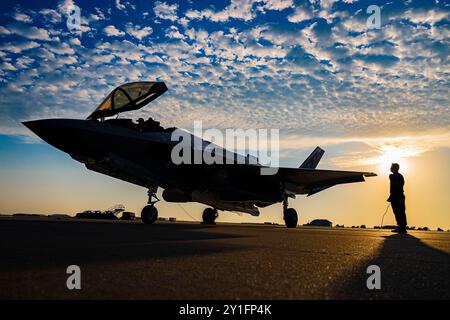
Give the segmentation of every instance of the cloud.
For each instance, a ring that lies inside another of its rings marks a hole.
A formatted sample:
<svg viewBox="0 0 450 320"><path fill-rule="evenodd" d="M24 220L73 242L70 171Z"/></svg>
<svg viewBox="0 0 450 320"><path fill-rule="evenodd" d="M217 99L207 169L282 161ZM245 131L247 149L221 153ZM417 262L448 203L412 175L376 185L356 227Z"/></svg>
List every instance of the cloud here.
<svg viewBox="0 0 450 320"><path fill-rule="evenodd" d="M210 9L206 9L201 11L195 10L190 10L186 12L186 16L190 19L208 19L214 22L224 22L233 19L248 21L252 20L256 14L252 9L255 0L231 0L230 4L222 10L218 11L214 11Z"/></svg>
<svg viewBox="0 0 450 320"><path fill-rule="evenodd" d="M260 8L268 10L282 11L288 8L294 7L294 4L292 0L265 0L263 4Z"/></svg>
<svg viewBox="0 0 450 320"><path fill-rule="evenodd" d="M13 18L17 21L26 23L30 23L32 22L32 18L28 15L24 13L16 11L13 15Z"/></svg>
<svg viewBox="0 0 450 320"><path fill-rule="evenodd" d="M45 47L52 52L56 54L63 55L73 55L75 54L75 50L72 48L66 43L57 43L55 44L46 44Z"/></svg>
<svg viewBox="0 0 450 320"><path fill-rule="evenodd" d="M265 10L281 11L295 6L292 0L231 0L230 4L223 9L224 10L215 11L211 9L197 10L188 10L185 14L188 19L207 19L216 22L225 22L231 19L250 21L256 17L258 11L265 13Z"/></svg>
<svg viewBox="0 0 450 320"><path fill-rule="evenodd" d="M0 35L10 35L11 33L11 31L6 28L2 26L0 26Z"/></svg>
<svg viewBox="0 0 450 320"><path fill-rule="evenodd" d="M94 21L99 21L106 20L107 18L105 14L100 8L96 7L94 8L95 12L95 15L94 13L90 15L90 18Z"/></svg>
<svg viewBox="0 0 450 320"><path fill-rule="evenodd" d="M90 33L77 38L68 33L64 25L47 27L50 40L15 38L8 26L14 22L11 14L4 15L9 19L1 28L0 58L5 67L0 74L3 118L20 119L59 116L85 117L102 97L118 84L129 81L155 79L166 81L170 91L152 104L152 115L165 124L189 127L194 120L201 119L210 127L281 128L287 133L310 138L316 136L350 138L373 136L403 136L410 128L426 133L433 128L449 127L447 84L449 69L448 40L450 35L443 20L431 19L434 23L417 24L404 18L405 8L389 15L389 6L385 7L386 19L380 30L366 30L364 14L358 1L350 5L342 2L303 2L301 6L291 7L289 1L254 1L229 1L221 6L204 7L200 1L181 8L168 1L147 5L146 11L153 9L158 19L143 18L142 11L123 15L124 22L114 27L95 10L86 8L82 12L86 23L92 23ZM50 107L47 98L40 88L48 88L59 93ZM103 6L99 10L111 17L111 8ZM147 116L144 108L138 113L130 113L130 118L136 115ZM38 13L49 18L43 22L49 24L52 13ZM321 19L327 11L333 18ZM58 8L74 2L63 1ZM307 11L297 16L299 7ZM80 109L69 108L76 103ZM186 11L186 17L176 19Z"/></svg>
<svg viewBox="0 0 450 320"><path fill-rule="evenodd" d="M298 23L302 21L311 19L313 18L313 14L306 8L298 6L296 6L295 10L292 14L288 15L288 21L292 22L293 23Z"/></svg>
<svg viewBox="0 0 450 320"><path fill-rule="evenodd" d="M334 145L353 143L361 143L367 145L367 150L355 151L339 156L335 156L330 160L333 164L339 167L345 167L349 168L353 167L386 164L393 162L403 162L407 159L421 156L425 153L434 151L440 148L450 148L450 131L433 131L418 133L410 135L402 135L395 137L376 137L362 138L352 137L344 138L339 141L334 141Z"/></svg>
<svg viewBox="0 0 450 320"><path fill-rule="evenodd" d="M149 26L141 28L138 26L134 26L130 23L131 24L127 24L126 28L126 32L130 35L134 37L139 40L141 40L144 38L149 36L153 31L154 30L150 27Z"/></svg>
<svg viewBox="0 0 450 320"><path fill-rule="evenodd" d="M32 41L29 41L25 42L16 42L12 43L12 42L5 43L2 45L0 45L0 50L7 51L18 54L24 51L39 47L39 43Z"/></svg>
<svg viewBox="0 0 450 320"><path fill-rule="evenodd" d="M17 70L16 67L9 62L5 62L0 66L0 70L5 71L15 71Z"/></svg>
<svg viewBox="0 0 450 320"><path fill-rule="evenodd" d="M1 33L6 34L8 34L7 31L10 34L14 34L27 38L27 39L38 40L50 41L51 40L49 32L47 30L33 26L29 26L22 23L10 23L12 24L8 24L6 28L2 28L2 29Z"/></svg>
<svg viewBox="0 0 450 320"><path fill-rule="evenodd" d="M66 16L69 14L69 9L71 9L75 4L73 0L61 0L63 1L59 1L57 8L60 13Z"/></svg>
<svg viewBox="0 0 450 320"><path fill-rule="evenodd" d="M403 15L403 18L407 19L412 22L418 24L425 24L425 23L433 25L440 21L444 20L445 19L449 19L449 13L447 12L442 11L434 9L424 11L420 10L415 10L409 9L411 10L407 10Z"/></svg>
<svg viewBox="0 0 450 320"><path fill-rule="evenodd" d="M73 45L77 46L81 46L81 42L79 38L75 37L72 38L68 41Z"/></svg>
<svg viewBox="0 0 450 320"><path fill-rule="evenodd" d="M115 5L118 10L122 10L121 11L126 9L126 6L125 5L120 3L120 0L115 0Z"/></svg>
<svg viewBox="0 0 450 320"><path fill-rule="evenodd" d="M39 15L40 14L45 17L43 18L45 19L51 23L55 24L61 22L62 18L60 13L57 11L53 9L43 9L39 11Z"/></svg>
<svg viewBox="0 0 450 320"><path fill-rule="evenodd" d="M75 56L62 56L57 59L57 64L68 65L74 64L77 63L77 60Z"/></svg>
<svg viewBox="0 0 450 320"><path fill-rule="evenodd" d="M35 60L26 56L23 56L17 59L15 64L17 68L21 69L25 69L29 67Z"/></svg>
<svg viewBox="0 0 450 320"><path fill-rule="evenodd" d="M184 35L180 33L178 28L176 26L172 26L166 30L166 35L168 38L179 39L184 39L185 37Z"/></svg>
<svg viewBox="0 0 450 320"><path fill-rule="evenodd" d="M178 18L177 14L178 4L172 4L170 5L165 2L156 1L153 10L156 16L160 19L165 20L176 21Z"/></svg>
<svg viewBox="0 0 450 320"><path fill-rule="evenodd" d="M103 31L106 35L110 37L113 36L124 36L125 34L125 32L118 30L115 26L111 25L109 25L103 29Z"/></svg>

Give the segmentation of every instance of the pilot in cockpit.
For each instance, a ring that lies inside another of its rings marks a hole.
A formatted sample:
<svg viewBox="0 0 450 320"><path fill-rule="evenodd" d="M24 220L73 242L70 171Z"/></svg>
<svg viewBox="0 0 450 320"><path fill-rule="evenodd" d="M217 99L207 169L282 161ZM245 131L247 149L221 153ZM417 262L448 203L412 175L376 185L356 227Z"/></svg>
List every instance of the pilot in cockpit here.
<svg viewBox="0 0 450 320"><path fill-rule="evenodd" d="M137 125L135 126L140 130L138 131L142 131L144 130L144 126L145 122L143 118L139 118L137 121Z"/></svg>
<svg viewBox="0 0 450 320"><path fill-rule="evenodd" d="M160 124L160 122L153 120L150 116L149 119L146 121L145 122L143 118L139 118L137 121L137 126L140 131L152 132L159 131L163 131L164 129Z"/></svg>

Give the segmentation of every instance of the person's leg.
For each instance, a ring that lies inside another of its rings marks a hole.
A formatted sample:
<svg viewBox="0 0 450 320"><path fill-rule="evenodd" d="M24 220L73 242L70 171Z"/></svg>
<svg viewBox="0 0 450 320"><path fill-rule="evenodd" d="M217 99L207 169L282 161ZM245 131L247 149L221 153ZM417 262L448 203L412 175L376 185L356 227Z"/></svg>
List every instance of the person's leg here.
<svg viewBox="0 0 450 320"><path fill-rule="evenodd" d="M404 199L394 199L391 203L392 208L396 219L397 225L398 226L397 231L400 233L406 233L406 221L405 210Z"/></svg>
<svg viewBox="0 0 450 320"><path fill-rule="evenodd" d="M403 197L399 202L398 206L399 224L399 231L405 233L406 233L406 229L407 223L406 215L405 210L406 212L405 204L405 200Z"/></svg>
<svg viewBox="0 0 450 320"><path fill-rule="evenodd" d="M400 216L399 212L400 213L399 205L398 201L394 200L392 200L391 203L392 209L396 220L397 226L400 226L401 222Z"/></svg>

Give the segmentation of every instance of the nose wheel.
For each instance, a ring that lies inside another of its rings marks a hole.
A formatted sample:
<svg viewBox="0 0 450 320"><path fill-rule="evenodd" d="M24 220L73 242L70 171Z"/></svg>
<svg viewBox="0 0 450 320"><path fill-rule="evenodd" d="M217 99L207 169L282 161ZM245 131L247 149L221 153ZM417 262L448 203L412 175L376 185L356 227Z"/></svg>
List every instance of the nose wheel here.
<svg viewBox="0 0 450 320"><path fill-rule="evenodd" d="M141 217L142 221L146 224L152 224L157 220L158 216L158 211L156 207L155 208L155 203L159 201L159 199L156 195L157 189L157 187L150 187L148 191L148 198L149 196L148 204L142 209L141 213Z"/></svg>
<svg viewBox="0 0 450 320"><path fill-rule="evenodd" d="M152 224L157 220L158 216L158 212L157 208L153 205L152 204L144 207L141 212L141 217L142 221L146 224Z"/></svg>
<svg viewBox="0 0 450 320"><path fill-rule="evenodd" d="M215 224L215 220L218 216L218 214L217 209L213 208L206 208L203 212L202 216L203 222L203 224Z"/></svg>

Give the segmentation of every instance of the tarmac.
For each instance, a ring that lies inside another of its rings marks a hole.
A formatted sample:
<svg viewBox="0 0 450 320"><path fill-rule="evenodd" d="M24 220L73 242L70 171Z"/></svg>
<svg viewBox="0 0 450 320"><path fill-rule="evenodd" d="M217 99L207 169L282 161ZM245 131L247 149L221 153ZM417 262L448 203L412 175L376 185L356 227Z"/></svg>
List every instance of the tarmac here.
<svg viewBox="0 0 450 320"><path fill-rule="evenodd" d="M238 299L450 299L450 232L412 231L407 235L398 235L386 230L301 227L289 230L283 226L233 224L204 225L185 222L159 222L148 226L138 221L109 221L16 217L0 217L0 299ZM79 265L81 272L81 290L69 290L65 283L69 276L66 272L68 265ZM376 264L380 269L381 289L368 290L367 285L367 267Z"/></svg>

